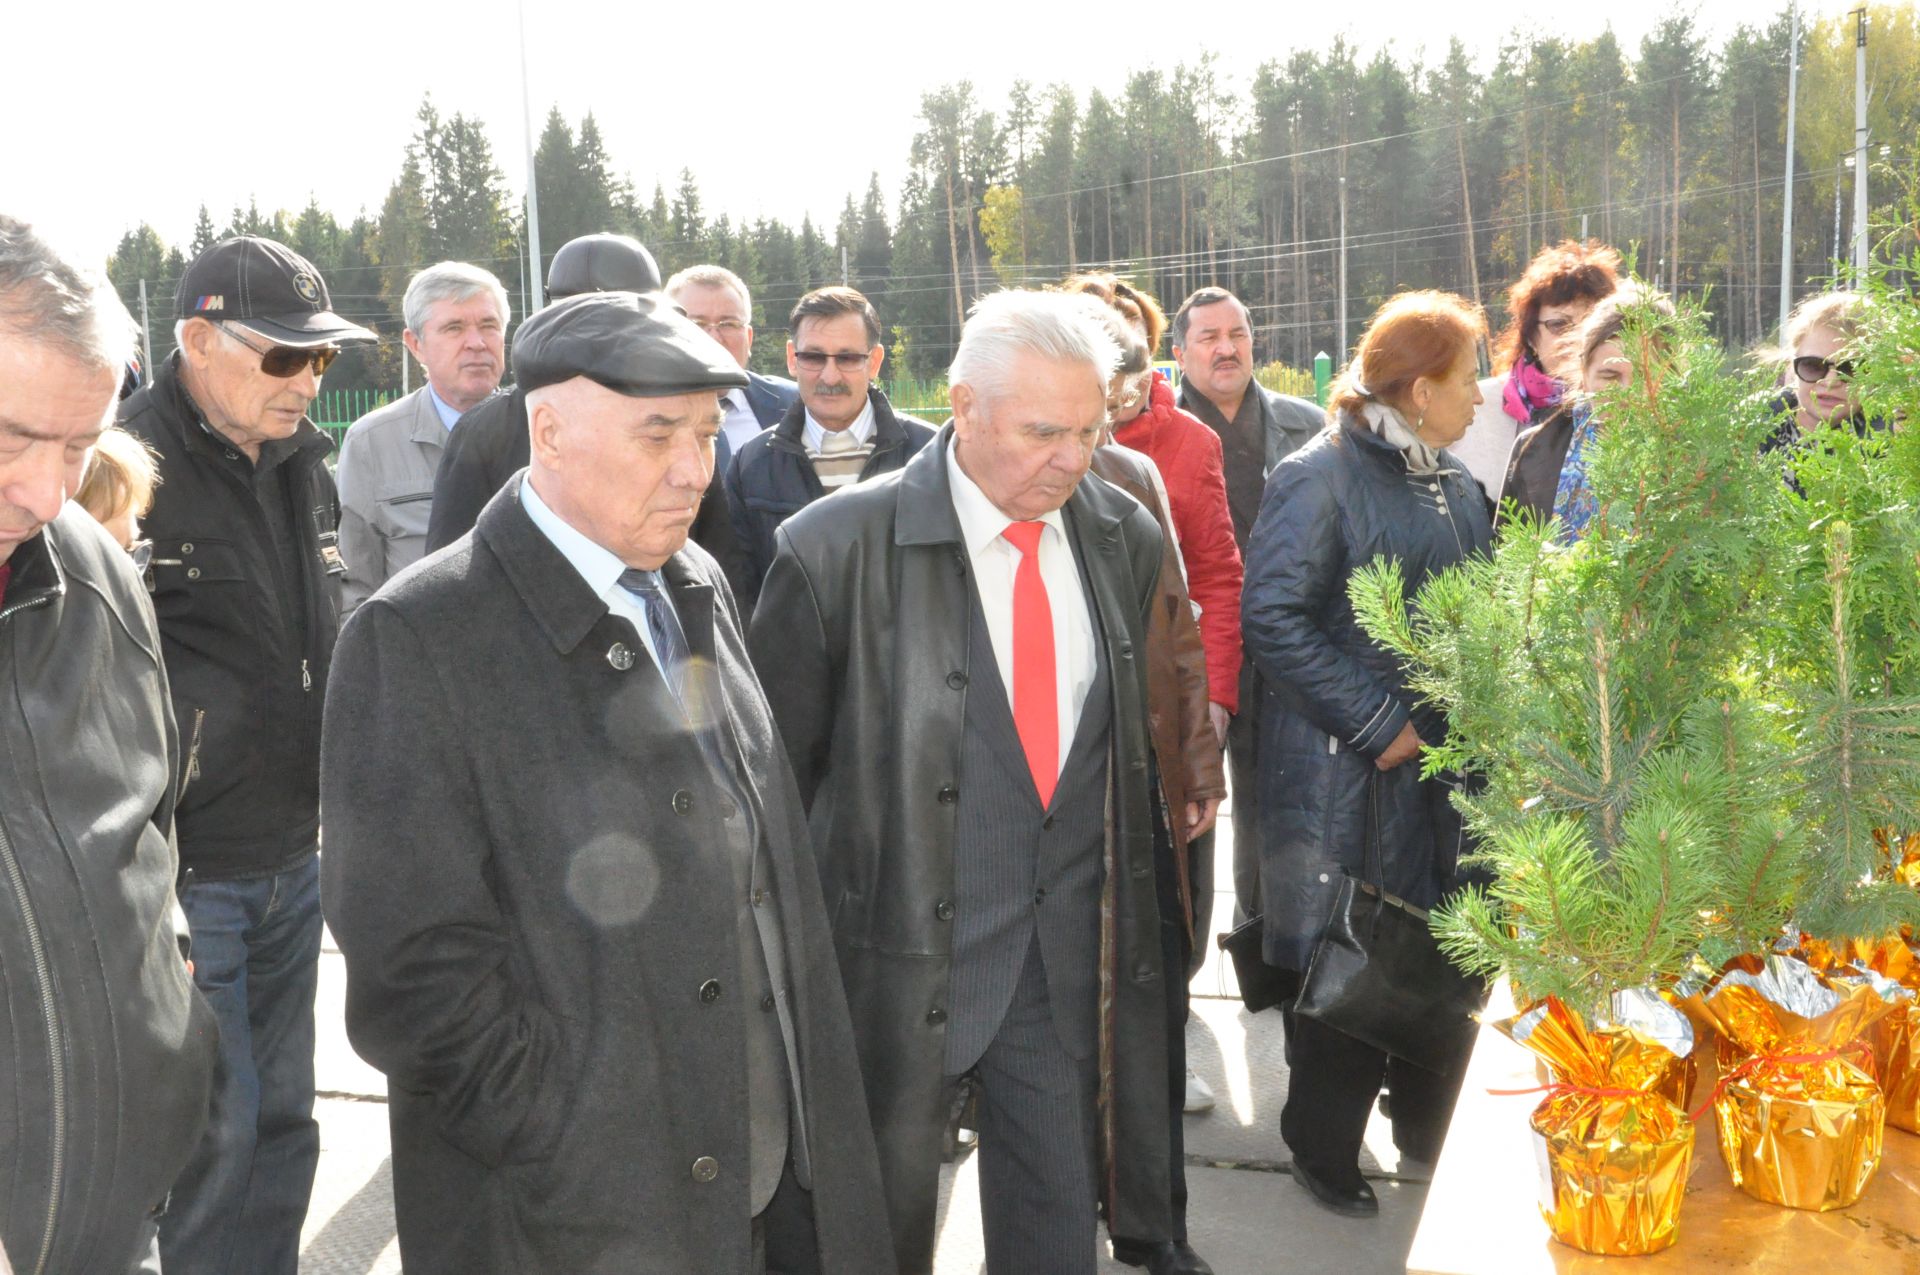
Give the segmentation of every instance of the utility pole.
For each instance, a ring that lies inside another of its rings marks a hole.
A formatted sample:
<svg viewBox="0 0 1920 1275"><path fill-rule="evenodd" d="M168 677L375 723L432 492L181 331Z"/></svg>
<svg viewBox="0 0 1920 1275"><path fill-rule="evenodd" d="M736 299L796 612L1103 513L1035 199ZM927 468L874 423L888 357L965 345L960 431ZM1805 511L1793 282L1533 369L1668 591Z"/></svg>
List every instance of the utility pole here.
<svg viewBox="0 0 1920 1275"><path fill-rule="evenodd" d="M1836 270L1841 260L1842 208L1843 172L1853 164L1852 156L1847 156L1836 171L1836 181L1834 199L1834 221L1831 258Z"/></svg>
<svg viewBox="0 0 1920 1275"><path fill-rule="evenodd" d="M842 281L843 286L850 286L849 266L848 249L843 245L840 250Z"/></svg>
<svg viewBox="0 0 1920 1275"><path fill-rule="evenodd" d="M143 356L143 384L150 381L154 372L154 367L150 335L147 281L143 277L139 282L139 300L141 312L141 340Z"/></svg>
<svg viewBox="0 0 1920 1275"><path fill-rule="evenodd" d="M1855 68L1856 76L1854 174L1854 225L1853 262L1856 272L1863 276L1868 266L1867 111L1866 65L1867 11L1864 5L1852 13L1857 19Z"/></svg>
<svg viewBox="0 0 1920 1275"><path fill-rule="evenodd" d="M544 305L535 164L535 141L531 126L530 96L528 84L524 10L524 0L519 0L517 7L519 27L523 98L523 126L526 156L527 194L530 312L539 310Z"/></svg>
<svg viewBox="0 0 1920 1275"><path fill-rule="evenodd" d="M1338 281L1338 320L1340 335L1340 358L1343 366L1351 349L1348 336L1347 211L1347 178L1343 173L1339 179L1339 199L1340 239Z"/></svg>
<svg viewBox="0 0 1920 1275"><path fill-rule="evenodd" d="M1791 306L1792 288L1794 185L1794 171L1796 136L1797 79L1799 29L1797 3L1790 6L1789 88L1785 150L1785 174L1783 190L1782 247L1779 302L1779 329L1784 334Z"/></svg>

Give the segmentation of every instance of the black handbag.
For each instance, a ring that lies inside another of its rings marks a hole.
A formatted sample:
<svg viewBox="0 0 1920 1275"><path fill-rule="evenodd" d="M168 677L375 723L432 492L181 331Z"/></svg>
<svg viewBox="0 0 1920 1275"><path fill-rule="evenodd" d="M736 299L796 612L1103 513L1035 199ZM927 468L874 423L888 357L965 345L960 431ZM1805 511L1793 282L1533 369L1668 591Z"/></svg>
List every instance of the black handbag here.
<svg viewBox="0 0 1920 1275"><path fill-rule="evenodd" d="M1255 916L1235 927L1231 932L1217 934L1216 945L1230 957L1235 970L1240 996L1249 1013L1278 1006L1294 995L1299 977L1292 972L1266 963L1263 956L1264 916Z"/></svg>
<svg viewBox="0 0 1920 1275"><path fill-rule="evenodd" d="M1459 970L1440 950L1429 927L1428 912L1385 891L1380 853L1378 774L1368 776L1363 878L1346 877L1305 972L1294 1011L1407 1062L1440 1073L1456 1068L1476 1027L1472 1016L1482 1004L1484 985Z"/></svg>

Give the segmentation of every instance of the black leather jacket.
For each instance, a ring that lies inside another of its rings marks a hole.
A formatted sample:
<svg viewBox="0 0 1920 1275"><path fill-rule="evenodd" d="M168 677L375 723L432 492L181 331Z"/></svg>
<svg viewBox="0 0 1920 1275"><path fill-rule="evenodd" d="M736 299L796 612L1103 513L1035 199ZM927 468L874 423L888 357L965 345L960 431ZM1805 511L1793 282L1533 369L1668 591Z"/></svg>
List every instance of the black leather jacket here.
<svg viewBox="0 0 1920 1275"><path fill-rule="evenodd" d="M285 580L265 513L253 489L253 466L240 451L205 427L178 380L179 354L163 362L152 383L122 404L120 424L155 449L161 481L143 527L154 548L149 580L184 750L178 834L183 865L203 879L264 874L294 863L317 845L319 745L322 703L337 630L341 561L337 550L338 496L326 461L333 444L323 432L303 420L296 453L284 461L300 567L298 580Z"/></svg>
<svg viewBox="0 0 1920 1275"><path fill-rule="evenodd" d="M805 801L854 1027L902 1272L925 1271L933 1248L938 1156L946 1119L942 1095L961 738L969 666L992 653L969 651L969 567L947 477L948 425L900 471L838 492L789 519L777 532L779 547L749 632L749 646ZM1162 549L1157 523L1130 495L1089 475L1063 508L1080 560L1092 581L1098 631L1111 669L1111 800L1105 866L1109 894L1101 924L1102 1193L1113 1233L1150 1240L1169 1236L1165 1017L1148 780L1149 741L1143 653Z"/></svg>
<svg viewBox="0 0 1920 1275"><path fill-rule="evenodd" d="M0 836L0 1006L8 1028L0 1037L0 1238L18 1273L125 1272L133 1265L140 1222L157 1207L199 1140L208 1108L216 1031L211 1011L186 977L174 892L173 816L178 748L153 616L127 557L79 507L70 505L47 529L15 550L0 616Z"/></svg>

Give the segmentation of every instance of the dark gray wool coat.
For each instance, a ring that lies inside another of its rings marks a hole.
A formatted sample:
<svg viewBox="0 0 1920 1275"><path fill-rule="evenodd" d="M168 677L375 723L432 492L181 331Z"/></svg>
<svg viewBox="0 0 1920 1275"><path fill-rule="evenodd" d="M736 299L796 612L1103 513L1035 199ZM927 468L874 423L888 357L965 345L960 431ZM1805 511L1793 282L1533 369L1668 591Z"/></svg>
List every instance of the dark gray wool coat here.
<svg viewBox="0 0 1920 1275"><path fill-rule="evenodd" d="M746 1072L735 889L721 829L722 793L633 625L611 612L524 512L515 478L489 503L472 533L400 574L351 618L338 647L323 736L323 902L348 966L347 1029L357 1052L389 1076L397 1230L409 1275L625 1275L747 1272L750 1261ZM833 1272L891 1272L893 1253L854 1046L801 807L764 698L747 659L732 598L713 559L691 543L663 568L695 658L712 666L767 837L785 932L812 1162L821 1269Z"/></svg>
<svg viewBox="0 0 1920 1275"><path fill-rule="evenodd" d="M810 812L872 1111L901 1272L927 1271L933 1251L941 1141L946 1126L943 1069L952 934L957 792L968 670L993 652L969 650L969 567L946 476L951 424L900 470L837 492L794 515L775 534L779 546L751 625L751 644ZM1113 1233L1153 1240L1169 1236L1165 1012L1151 826L1144 648L1162 549L1155 519L1126 493L1089 474L1063 508L1066 524L1088 578L1111 677L1110 791L1101 926L1099 1184Z"/></svg>
<svg viewBox="0 0 1920 1275"><path fill-rule="evenodd" d="M1380 774L1374 764L1409 720L1430 743L1444 738L1445 719L1410 695L1398 660L1359 628L1347 591L1352 572L1381 556L1400 562L1409 599L1429 576L1488 549L1492 537L1485 498L1476 481L1444 451L1440 474L1411 475L1399 450L1345 416L1274 467L1249 544L1242 607L1244 644L1268 688L1259 747L1265 959L1278 967L1302 972L1326 924L1344 875L1365 876L1367 783L1375 778L1384 887L1420 907L1431 907L1454 885L1464 834L1444 777L1422 779L1417 759Z"/></svg>

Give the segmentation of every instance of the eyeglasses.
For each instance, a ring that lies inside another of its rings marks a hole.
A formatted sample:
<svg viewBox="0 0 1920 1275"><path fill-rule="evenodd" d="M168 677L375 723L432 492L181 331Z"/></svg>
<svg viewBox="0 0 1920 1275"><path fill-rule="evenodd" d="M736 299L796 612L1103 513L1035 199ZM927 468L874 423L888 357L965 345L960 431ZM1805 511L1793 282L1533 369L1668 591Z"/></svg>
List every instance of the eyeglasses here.
<svg viewBox="0 0 1920 1275"><path fill-rule="evenodd" d="M1851 380L1857 365L1852 359L1830 360L1816 356L1801 356L1794 359L1792 365L1798 379L1809 384L1822 381L1836 373L1844 380Z"/></svg>
<svg viewBox="0 0 1920 1275"><path fill-rule="evenodd" d="M338 347L299 348L275 345L264 348L254 344L241 334L245 330L229 323L221 323L220 328L229 336L248 349L261 356L261 372L277 378L291 378L311 364L315 377L321 377L341 352Z"/></svg>
<svg viewBox="0 0 1920 1275"><path fill-rule="evenodd" d="M695 326L709 334L728 334L744 331L747 325L744 321L732 318L724 318L716 320L691 319Z"/></svg>
<svg viewBox="0 0 1920 1275"><path fill-rule="evenodd" d="M1109 395L1107 405L1110 414L1129 411L1140 405L1149 396L1153 372L1149 369L1143 374L1130 377L1123 381L1116 392Z"/></svg>
<svg viewBox="0 0 1920 1275"><path fill-rule="evenodd" d="M1557 337L1565 335L1577 324L1578 320L1570 316L1547 319L1538 320L1538 327L1551 335Z"/></svg>
<svg viewBox="0 0 1920 1275"><path fill-rule="evenodd" d="M871 352L861 352L843 351L830 353L822 351L796 350L794 354L795 363L811 371L822 371L830 359L842 372L852 372L865 368L871 356Z"/></svg>

